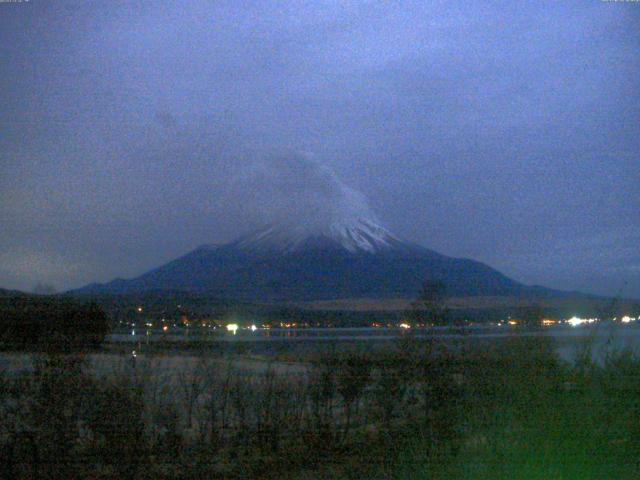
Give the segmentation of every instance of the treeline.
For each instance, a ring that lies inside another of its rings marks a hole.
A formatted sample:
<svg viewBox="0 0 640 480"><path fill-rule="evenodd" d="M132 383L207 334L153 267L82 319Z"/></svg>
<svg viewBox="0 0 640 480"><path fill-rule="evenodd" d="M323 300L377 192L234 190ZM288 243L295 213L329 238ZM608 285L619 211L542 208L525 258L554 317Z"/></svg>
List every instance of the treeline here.
<svg viewBox="0 0 640 480"><path fill-rule="evenodd" d="M95 303L81 303L70 299L48 296L22 296L0 298L0 347L4 350L67 352L80 349L97 348L110 330L110 323L103 309Z"/></svg>

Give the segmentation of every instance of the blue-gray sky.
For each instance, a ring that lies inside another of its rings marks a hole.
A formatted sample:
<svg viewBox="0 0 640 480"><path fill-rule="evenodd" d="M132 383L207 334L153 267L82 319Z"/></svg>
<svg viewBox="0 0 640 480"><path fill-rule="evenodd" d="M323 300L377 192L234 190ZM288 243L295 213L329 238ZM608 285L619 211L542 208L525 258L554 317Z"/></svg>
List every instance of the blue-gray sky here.
<svg viewBox="0 0 640 480"><path fill-rule="evenodd" d="M557 288L640 297L640 4L594 0L533 2L297 1L82 2L35 0L0 4L0 287L30 289L39 281L64 289L113 278L134 276L205 243L222 243L275 218L313 213L326 198L348 186L363 193L380 218L397 235L449 255L469 257L485 262L518 280Z"/></svg>

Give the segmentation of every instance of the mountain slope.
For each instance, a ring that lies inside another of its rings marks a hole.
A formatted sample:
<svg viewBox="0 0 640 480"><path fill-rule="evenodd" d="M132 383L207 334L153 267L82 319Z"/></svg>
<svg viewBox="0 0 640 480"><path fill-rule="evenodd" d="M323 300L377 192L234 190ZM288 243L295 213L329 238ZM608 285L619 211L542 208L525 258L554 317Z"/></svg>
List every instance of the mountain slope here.
<svg viewBox="0 0 640 480"><path fill-rule="evenodd" d="M152 290L178 290L209 293L218 297L250 301L282 301L323 300L360 297L377 298L414 297L425 279L445 282L449 294L459 296L544 294L552 291L536 287L527 287L509 278L488 266L472 260L448 257L420 246L401 241L373 220L359 218L352 221L335 222L325 225L274 225L222 246L202 246L184 256L133 279L127 280L118 279L106 284L92 284L75 292L88 294L109 293L128 293Z"/></svg>

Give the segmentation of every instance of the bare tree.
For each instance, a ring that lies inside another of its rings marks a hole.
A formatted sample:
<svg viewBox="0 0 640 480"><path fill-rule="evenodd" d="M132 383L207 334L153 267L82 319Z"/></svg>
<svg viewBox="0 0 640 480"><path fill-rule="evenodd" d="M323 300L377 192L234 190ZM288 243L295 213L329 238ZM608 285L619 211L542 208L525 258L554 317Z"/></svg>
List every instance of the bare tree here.
<svg viewBox="0 0 640 480"><path fill-rule="evenodd" d="M437 326L448 325L450 321L449 309L446 307L447 291L446 285L440 281L427 280L424 283L417 299L413 302L410 317L415 324L426 326Z"/></svg>

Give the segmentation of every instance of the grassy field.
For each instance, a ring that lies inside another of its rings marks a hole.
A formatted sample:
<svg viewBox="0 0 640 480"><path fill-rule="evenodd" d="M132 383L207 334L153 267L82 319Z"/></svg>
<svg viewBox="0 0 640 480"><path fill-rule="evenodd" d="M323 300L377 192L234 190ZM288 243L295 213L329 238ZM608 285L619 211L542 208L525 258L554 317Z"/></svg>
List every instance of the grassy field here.
<svg viewBox="0 0 640 480"><path fill-rule="evenodd" d="M0 377L0 461L3 478L277 478L300 479L340 478L421 479L604 479L639 479L637 460L640 449L640 361L630 353L610 353L603 364L593 364L588 347L575 365L559 361L552 339L515 336L501 342L447 344L405 336L373 352L364 343L343 351L326 346L290 362L278 356L181 354L142 356L108 353L88 355L3 355Z"/></svg>

